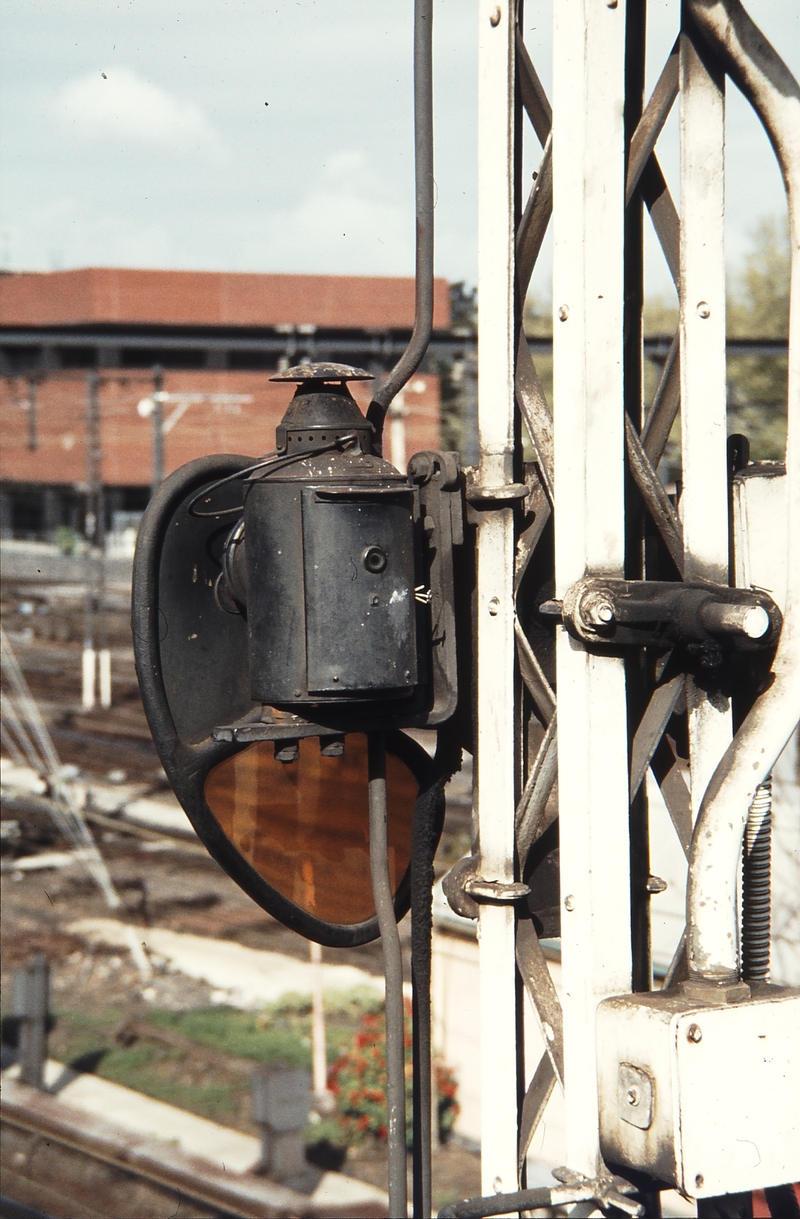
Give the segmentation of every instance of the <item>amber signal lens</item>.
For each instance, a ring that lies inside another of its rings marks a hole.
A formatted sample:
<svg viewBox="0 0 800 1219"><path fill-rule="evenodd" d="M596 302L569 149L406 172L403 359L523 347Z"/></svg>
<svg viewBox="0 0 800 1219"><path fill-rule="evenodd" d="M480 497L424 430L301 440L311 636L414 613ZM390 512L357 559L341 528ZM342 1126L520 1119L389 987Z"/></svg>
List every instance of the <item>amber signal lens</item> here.
<svg viewBox="0 0 800 1219"><path fill-rule="evenodd" d="M362 923L374 915L369 860L367 755L366 735L347 735L344 753L336 758L321 755L318 738L301 739L299 759L287 764L275 759L273 742L257 742L219 764L209 774L205 783L205 801L230 842L265 881L300 908L324 922L347 925ZM387 757L389 860L393 890L397 888L410 862L412 813L419 785L410 768L391 751Z"/></svg>

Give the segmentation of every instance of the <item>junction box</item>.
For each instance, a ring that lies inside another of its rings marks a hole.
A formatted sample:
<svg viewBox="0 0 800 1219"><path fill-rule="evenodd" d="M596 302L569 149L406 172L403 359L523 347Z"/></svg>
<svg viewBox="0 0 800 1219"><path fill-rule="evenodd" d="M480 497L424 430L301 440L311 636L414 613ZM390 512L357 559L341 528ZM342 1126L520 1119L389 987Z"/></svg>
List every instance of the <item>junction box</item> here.
<svg viewBox="0 0 800 1219"><path fill-rule="evenodd" d="M701 1005L680 991L609 998L599 1005L597 1015L598 1090L601 1150L606 1163L644 1171L694 1198L765 1188L800 1178L800 1055L796 1054L800 1021L800 992L764 983L750 983L751 997L741 1002L717 1006Z"/></svg>

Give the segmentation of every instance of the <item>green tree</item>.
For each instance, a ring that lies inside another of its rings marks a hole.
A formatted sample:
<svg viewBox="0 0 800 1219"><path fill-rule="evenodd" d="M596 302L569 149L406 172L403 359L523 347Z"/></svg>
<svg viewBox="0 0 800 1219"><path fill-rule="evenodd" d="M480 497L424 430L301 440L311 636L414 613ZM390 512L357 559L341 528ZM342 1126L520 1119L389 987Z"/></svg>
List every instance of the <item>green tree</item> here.
<svg viewBox="0 0 800 1219"><path fill-rule="evenodd" d="M745 258L741 272L734 279L728 301L728 335L739 338L788 338L790 259L788 224L786 219L765 218L754 230L752 248ZM728 356L728 433L740 432L749 437L752 460L782 459L785 451L788 360L785 355L732 355Z"/></svg>

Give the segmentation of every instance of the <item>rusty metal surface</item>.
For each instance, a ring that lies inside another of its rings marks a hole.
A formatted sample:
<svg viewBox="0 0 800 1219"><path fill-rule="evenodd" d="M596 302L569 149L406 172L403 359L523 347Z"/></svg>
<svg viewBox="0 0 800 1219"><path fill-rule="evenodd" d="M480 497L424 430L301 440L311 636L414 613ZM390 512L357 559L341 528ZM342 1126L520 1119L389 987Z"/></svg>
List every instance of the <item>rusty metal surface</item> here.
<svg viewBox="0 0 800 1219"><path fill-rule="evenodd" d="M534 1133L543 1116L557 1081L552 1062L548 1054L544 1053L530 1082L523 1101L520 1122L520 1131L518 1157L518 1162L521 1174Z"/></svg>
<svg viewBox="0 0 800 1219"><path fill-rule="evenodd" d="M627 414L625 420L625 440L629 467L643 500L655 523L679 573L683 576L684 564L683 530L680 519L661 481L652 465L640 438L630 418Z"/></svg>
<svg viewBox="0 0 800 1219"><path fill-rule="evenodd" d="M679 78L678 40L674 45L630 142L626 187L626 203L630 201L678 94Z"/></svg>
<svg viewBox="0 0 800 1219"><path fill-rule="evenodd" d="M97 1118L72 1108L52 1096L12 1080L4 1080L2 1106L4 1191L29 1205L42 1207L55 1219L74 1219L76 1213L87 1219L165 1219L180 1212L207 1219L279 1219L345 1216L384 1217L389 1212L378 1203L319 1204L298 1191L251 1175L234 1176L197 1157L187 1155L173 1145L127 1133L121 1138L118 1130ZM175 1209L189 1203L191 1212Z"/></svg>
<svg viewBox="0 0 800 1219"><path fill-rule="evenodd" d="M527 50L519 27L515 30L516 50L516 65L522 102L542 146L546 144L552 125L552 108Z"/></svg>
<svg viewBox="0 0 800 1219"><path fill-rule="evenodd" d="M516 957L520 974L533 1002L549 1058L558 1081L563 1086L564 1072L563 1016L561 1006L539 938L531 920L519 920L517 931Z"/></svg>
<svg viewBox="0 0 800 1219"><path fill-rule="evenodd" d="M331 362L318 362L293 367L276 373L270 377L270 381L300 383L313 380L342 382L361 381L373 379L373 374L359 368L343 364Z"/></svg>
<svg viewBox="0 0 800 1219"><path fill-rule="evenodd" d="M645 451L652 465L656 468L663 454L680 407L680 367L679 338L677 334L672 339L664 364L661 377L642 432L641 440Z"/></svg>

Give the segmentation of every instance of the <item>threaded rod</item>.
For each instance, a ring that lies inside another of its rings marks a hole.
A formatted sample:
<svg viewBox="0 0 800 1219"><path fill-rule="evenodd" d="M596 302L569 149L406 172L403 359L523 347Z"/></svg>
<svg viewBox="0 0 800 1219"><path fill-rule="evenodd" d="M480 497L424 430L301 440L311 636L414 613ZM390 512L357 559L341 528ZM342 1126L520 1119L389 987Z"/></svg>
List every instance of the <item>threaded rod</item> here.
<svg viewBox="0 0 800 1219"><path fill-rule="evenodd" d="M770 774L757 789L749 811L744 835L742 902L742 975L745 980L767 980L769 974L771 903L770 881L771 865L771 830L772 778Z"/></svg>

